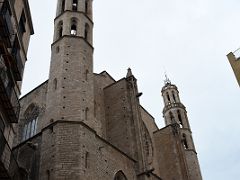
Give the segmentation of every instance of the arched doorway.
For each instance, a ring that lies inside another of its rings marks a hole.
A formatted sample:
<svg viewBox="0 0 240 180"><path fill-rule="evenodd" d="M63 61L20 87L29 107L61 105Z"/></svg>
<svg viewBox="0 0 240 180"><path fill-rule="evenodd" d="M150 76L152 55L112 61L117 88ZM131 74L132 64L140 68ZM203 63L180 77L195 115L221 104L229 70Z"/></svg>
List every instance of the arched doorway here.
<svg viewBox="0 0 240 180"><path fill-rule="evenodd" d="M114 179L115 180L127 180L127 179L123 172L122 171L118 171L115 176Z"/></svg>

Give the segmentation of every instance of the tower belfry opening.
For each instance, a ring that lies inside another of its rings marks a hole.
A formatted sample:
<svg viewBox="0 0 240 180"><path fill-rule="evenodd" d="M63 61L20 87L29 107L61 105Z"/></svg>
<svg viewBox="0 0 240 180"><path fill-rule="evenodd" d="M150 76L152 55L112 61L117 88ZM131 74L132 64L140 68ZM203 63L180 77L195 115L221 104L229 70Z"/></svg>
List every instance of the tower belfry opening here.
<svg viewBox="0 0 240 180"><path fill-rule="evenodd" d="M166 78L164 82L165 85L162 89L162 95L164 99L164 106L163 113L165 120L166 127L159 131L165 132L168 128L168 130L173 132L173 136L172 137L174 140L176 144L180 144L181 146L176 145L175 149L167 143L165 148L166 150L168 145L170 149L167 150L166 155L169 155L169 151L183 151L183 156L186 160L186 167L184 168L188 169L188 167L192 167L196 170L187 172L190 173L183 178L185 179L189 179L193 180L197 179L201 179L201 176L200 169L195 148L194 143L192 137L192 133L188 120L187 116L187 112L185 106L181 103L178 89L176 85L172 84L168 77L165 75ZM174 157L173 155L173 159L180 158L178 157ZM164 144L166 142L162 141L160 141ZM161 134L160 136L162 138L163 138ZM175 125L178 124L178 126ZM169 179L171 178L166 178Z"/></svg>
<svg viewBox="0 0 240 180"><path fill-rule="evenodd" d="M89 5L88 0L85 0L85 12L87 15L88 11L88 7Z"/></svg>
<svg viewBox="0 0 240 180"><path fill-rule="evenodd" d="M61 12L62 14L65 10L65 0L62 0L61 8Z"/></svg>
<svg viewBox="0 0 240 180"><path fill-rule="evenodd" d="M73 11L77 11L78 9L78 0L73 0L72 5L72 9Z"/></svg>
<svg viewBox="0 0 240 180"><path fill-rule="evenodd" d="M71 35L75 35L76 37L77 33L77 21L74 19L72 19L71 24L71 28L70 33Z"/></svg>

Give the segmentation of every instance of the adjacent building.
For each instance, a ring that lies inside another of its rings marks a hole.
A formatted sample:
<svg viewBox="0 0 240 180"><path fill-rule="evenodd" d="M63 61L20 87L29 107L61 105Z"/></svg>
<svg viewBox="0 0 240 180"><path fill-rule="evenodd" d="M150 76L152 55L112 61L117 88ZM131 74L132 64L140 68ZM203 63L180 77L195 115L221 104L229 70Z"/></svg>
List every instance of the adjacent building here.
<svg viewBox="0 0 240 180"><path fill-rule="evenodd" d="M14 142L14 153L23 175L23 179L42 180L123 180L201 180L202 178L186 110L180 99L177 87L167 80L162 90L165 106L163 111L166 127L159 129L155 123L154 119L141 105L139 99L142 94L138 89L137 80L129 68L126 76L119 80L115 80L105 71L98 73L93 73L93 33L92 0L58 0L56 17L54 21L54 38L51 46L52 52L49 79L20 99L21 108L19 122L16 128L16 136Z"/></svg>
<svg viewBox="0 0 240 180"><path fill-rule="evenodd" d="M230 52L227 56L228 59L234 72L236 78L239 85L240 87L240 49L237 50L233 52Z"/></svg>
<svg viewBox="0 0 240 180"><path fill-rule="evenodd" d="M16 122L18 122L20 109L19 97L20 93L21 85L25 62L27 58L27 53L29 42L30 37L33 33L33 29L29 5L27 0L0 0L0 179L9 179L16 178L20 177L19 172L19 167L15 157L14 156L12 150L13 142L13 138L15 134L14 127Z"/></svg>

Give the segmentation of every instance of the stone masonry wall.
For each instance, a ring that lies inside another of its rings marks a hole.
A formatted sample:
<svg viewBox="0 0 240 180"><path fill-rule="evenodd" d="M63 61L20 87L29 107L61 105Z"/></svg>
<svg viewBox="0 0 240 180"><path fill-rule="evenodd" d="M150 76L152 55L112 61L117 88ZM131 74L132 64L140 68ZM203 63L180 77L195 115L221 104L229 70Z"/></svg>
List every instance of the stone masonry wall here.
<svg viewBox="0 0 240 180"><path fill-rule="evenodd" d="M158 159L160 176L162 179L171 180L189 180L186 167L186 163L184 157L184 150L183 150L181 142L179 138L179 134L176 134L172 126L168 126L164 128L159 130L154 133L154 137L156 150L156 158Z"/></svg>
<svg viewBox="0 0 240 180"><path fill-rule="evenodd" d="M98 180L96 179L113 180L115 173L121 170L124 172L128 179L135 180L136 178L134 169L134 165L135 161L125 155L115 148L110 144L101 138L93 131L81 122L76 122L62 121L54 124L51 132L46 131L46 135L43 136L41 167L40 177L46 180L49 175L52 179L63 180L69 179L76 180L82 179L87 180ZM47 149L51 149L53 153L49 154ZM49 138L54 140L52 141L48 141ZM52 135L52 138L48 137Z"/></svg>
<svg viewBox="0 0 240 180"><path fill-rule="evenodd" d="M97 121L101 123L97 123L101 126L100 127L96 129L100 129L99 132L97 132L101 137L106 138L106 124L104 99L104 88L115 82L115 80L110 77L107 72L103 72L99 74L94 74L94 118L96 118L96 122Z"/></svg>
<svg viewBox="0 0 240 180"><path fill-rule="evenodd" d="M122 79L108 87L107 86L104 90L105 100L105 107L106 117L107 125L106 123L107 135L107 140L114 145L130 156L136 158L138 154L135 154L136 144L135 136L134 131L135 131L133 119L132 114L132 109L129 98L129 94L127 88L127 83L125 79Z"/></svg>

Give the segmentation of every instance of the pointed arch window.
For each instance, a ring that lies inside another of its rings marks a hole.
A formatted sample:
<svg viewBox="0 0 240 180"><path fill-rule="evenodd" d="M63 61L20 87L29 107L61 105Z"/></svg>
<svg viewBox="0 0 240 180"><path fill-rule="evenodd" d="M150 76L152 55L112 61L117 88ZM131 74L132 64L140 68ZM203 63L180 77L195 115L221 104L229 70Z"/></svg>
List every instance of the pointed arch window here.
<svg viewBox="0 0 240 180"><path fill-rule="evenodd" d="M25 123L23 127L22 136L22 141L24 141L34 136L35 134L36 136L37 130L38 120L39 112L39 108L37 107L33 104L31 104L27 109L25 113L24 112L25 119Z"/></svg>
<svg viewBox="0 0 240 180"><path fill-rule="evenodd" d="M183 137L182 142L185 149L186 149L190 148L188 146L187 139L185 134L183 134Z"/></svg>
<svg viewBox="0 0 240 180"><path fill-rule="evenodd" d="M35 136L37 131L38 117L34 118L36 119L33 119L24 125L23 133L22 137L22 141L24 141L34 136L34 134Z"/></svg>
<svg viewBox="0 0 240 180"><path fill-rule="evenodd" d="M174 102L176 102L176 99L174 91L172 91L172 94Z"/></svg>
<svg viewBox="0 0 240 180"><path fill-rule="evenodd" d="M77 34L77 20L76 19L72 19L71 22L71 27L70 34L76 36Z"/></svg>
<svg viewBox="0 0 240 180"><path fill-rule="evenodd" d="M86 22L85 26L84 35L85 40L88 41L89 35L89 26Z"/></svg>
<svg viewBox="0 0 240 180"><path fill-rule="evenodd" d="M167 99L170 103L170 97L168 92L166 93L167 97Z"/></svg>
<svg viewBox="0 0 240 180"><path fill-rule="evenodd" d="M183 123L181 114L180 110L177 110L178 119L180 124L180 128L184 127L183 126Z"/></svg>
<svg viewBox="0 0 240 180"><path fill-rule="evenodd" d="M78 7L78 0L73 0L72 3L72 9L73 11L77 11Z"/></svg>

